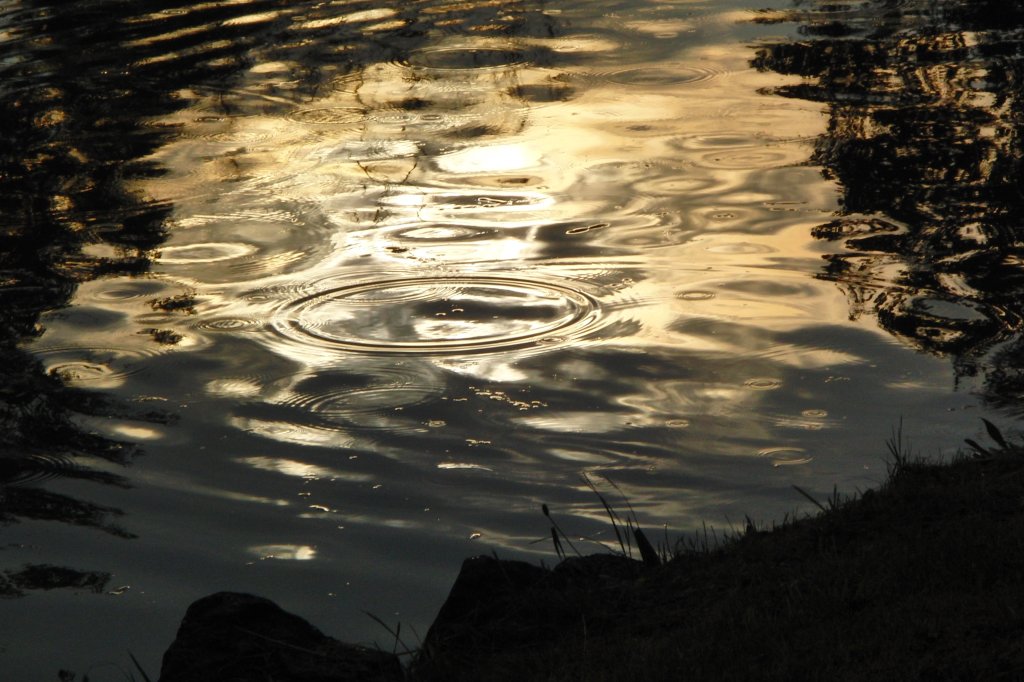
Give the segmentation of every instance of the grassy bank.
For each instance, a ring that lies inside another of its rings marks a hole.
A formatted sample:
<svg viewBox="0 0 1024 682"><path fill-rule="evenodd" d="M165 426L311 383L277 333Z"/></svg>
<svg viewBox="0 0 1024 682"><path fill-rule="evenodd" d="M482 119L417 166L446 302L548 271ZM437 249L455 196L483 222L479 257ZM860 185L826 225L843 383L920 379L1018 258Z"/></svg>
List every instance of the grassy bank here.
<svg viewBox="0 0 1024 682"><path fill-rule="evenodd" d="M578 590L560 600L558 630L534 638L520 631L509 637L513 622L497 623L491 633L484 627L471 650L423 652L413 669L417 679L460 680L1024 680L1024 448L997 442L990 448L977 447L944 465L913 459L892 442L889 480L880 488L849 499L816 500L817 513L767 530L751 528L716 547L684 550L663 566L650 569L612 589Z"/></svg>

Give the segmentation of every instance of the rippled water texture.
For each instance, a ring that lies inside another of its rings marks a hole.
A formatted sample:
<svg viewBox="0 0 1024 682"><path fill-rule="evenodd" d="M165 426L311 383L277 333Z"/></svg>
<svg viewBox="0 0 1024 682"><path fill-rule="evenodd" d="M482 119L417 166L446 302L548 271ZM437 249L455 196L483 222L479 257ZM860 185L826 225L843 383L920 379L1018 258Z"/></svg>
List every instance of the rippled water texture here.
<svg viewBox="0 0 1024 682"><path fill-rule="evenodd" d="M808 505L793 489L854 491L882 480L884 441L900 420L915 452L946 455L987 416L1002 424L1019 411L1021 312L1019 34L998 27L988 3L882 2L766 9L736 1L280 2L184 3L80 1L70 10L27 1L0 4L2 130L0 295L3 343L0 592L8 597L0 624L0 669L19 679L53 679L60 668L84 672L131 650L153 677L188 602L221 588L262 593L342 639L392 642L366 611L424 633L465 557L479 552L553 561L542 502L574 536L611 541L600 502L580 477L586 474L621 505L613 480L654 535L674 538L706 523L722 529L746 516L769 522Z"/></svg>

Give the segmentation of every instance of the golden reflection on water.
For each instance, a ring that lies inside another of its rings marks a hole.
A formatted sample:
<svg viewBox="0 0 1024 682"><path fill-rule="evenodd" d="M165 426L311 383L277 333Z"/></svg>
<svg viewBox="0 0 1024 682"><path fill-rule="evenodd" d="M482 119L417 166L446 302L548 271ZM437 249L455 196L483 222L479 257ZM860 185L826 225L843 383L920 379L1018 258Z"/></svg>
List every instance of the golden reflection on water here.
<svg viewBox="0 0 1024 682"><path fill-rule="evenodd" d="M834 190L808 162L811 140L824 130L819 106L759 94L781 79L749 69L745 53L713 41L631 54L608 31L518 39L452 34L415 49L404 59L367 63L330 81L310 99L291 98L287 90L293 62L256 62L228 92L180 92L190 105L158 124L180 128L177 138L153 156L169 173L145 180L144 193L174 202L171 232L157 262L162 278L196 291L197 317L161 320L184 337L240 333L291 363L293 370L273 379L225 375L205 383L210 396L256 402L302 413L234 414L229 425L283 444L376 451L397 458L404 449L380 444L377 432L446 438L497 449L489 429L591 437L590 445L535 442L540 452L514 454L531 462L547 456L585 466L667 466L662 457L646 458L623 434L648 428L685 435L690 449L756 455L751 445L713 443L701 420L728 418L752 440L769 439L772 422L757 414L765 383L783 384L764 370L838 367L860 362L850 353L777 339L811 327L845 322L846 305L830 286L807 278L822 253L808 235L836 207ZM480 424L407 415L439 394L422 388L449 375L516 389L527 413L504 415L492 400ZM568 349L602 348L677 357L680 363L748 357L713 371L637 383L599 357L560 358ZM331 386L312 378L323 372L368 374L385 366L401 378L377 384L370 404L366 386ZM662 19L628 23L626 28L666 44L695 29L693 19ZM595 406L546 404L541 395L604 382L613 387ZM440 471L495 468L451 447L459 458L435 465ZM748 15L727 13L700 17L702 30L724 28ZM337 22L386 20L389 9L333 18ZM237 458L258 468L291 459ZM607 451L603 435L621 443Z"/></svg>
<svg viewBox="0 0 1024 682"><path fill-rule="evenodd" d="M260 456L239 458L239 462L257 469L277 472L284 475L302 478L308 480L317 480L322 479L333 480L368 481L372 480L372 476L347 472L289 459Z"/></svg>
<svg viewBox="0 0 1024 682"><path fill-rule="evenodd" d="M274 559L278 560L307 561L315 559L317 555L317 548L306 545L281 544L277 545L263 545L251 547L250 552L258 556L260 560L269 560Z"/></svg>
<svg viewBox="0 0 1024 682"><path fill-rule="evenodd" d="M842 400L827 379L865 363L853 343L834 345L830 336L849 322L846 301L831 283L814 279L825 249L810 233L837 209L836 189L808 159L825 124L820 105L762 94L790 79L751 69L733 34L748 13L706 12L680 18L668 5L623 24L614 17L588 16L577 32L565 25L546 39L441 31L400 55L329 69L318 89L301 88L302 60L255 58L229 88L181 89L176 95L189 105L149 123L176 134L148 159L166 171L138 182L135 191L174 206L151 279L105 279L82 286L78 295L90 324L54 321L39 353L67 362L59 341L64 331L100 348L127 325L139 328L110 370L67 367L100 387L128 389L196 371L195 385L164 389L174 405L210 407L208 421L263 442L264 451L229 449L222 455L235 465L312 485L333 484L299 505L304 523L329 515L352 523L411 528L385 506L342 511L337 496L395 475L395 466L481 492L464 503L488 516L506 495L525 496L524 511L570 471L668 477L632 485L636 505L685 525L697 509L716 504L716 493L681 494L710 459L764 461L768 467L797 467L815 462L814 448L794 445L794 433L841 428L842 420L806 416ZM298 32L353 25L386 32L396 13L381 9L295 20ZM477 518L491 540L522 537ZM273 21L275 16L246 15L235 22ZM334 462L340 452L365 458ZM275 500L276 488L252 496Z"/></svg>

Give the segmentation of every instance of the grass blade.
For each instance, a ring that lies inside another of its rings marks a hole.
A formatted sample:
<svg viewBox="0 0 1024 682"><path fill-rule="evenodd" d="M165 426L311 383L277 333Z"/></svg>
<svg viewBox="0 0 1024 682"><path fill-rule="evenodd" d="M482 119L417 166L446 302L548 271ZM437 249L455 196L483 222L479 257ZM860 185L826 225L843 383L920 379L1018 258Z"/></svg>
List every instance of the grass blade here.
<svg viewBox="0 0 1024 682"><path fill-rule="evenodd" d="M400 644L405 655L412 655L415 653L407 647L400 637L401 623L398 624L397 631L388 626L384 621L371 612L363 610L363 613L368 616L385 629L390 634L395 638L395 643L393 649L393 654Z"/></svg>
<svg viewBox="0 0 1024 682"><path fill-rule="evenodd" d="M903 419L901 415L897 426L892 428L890 438L886 440L886 446L889 452L892 457L892 461L889 465L890 475L894 475L907 466L909 457L909 444L904 444L903 433Z"/></svg>
<svg viewBox="0 0 1024 682"><path fill-rule="evenodd" d="M997 427L993 423L986 419L982 418L984 424L989 435L999 446L1005 450L1009 449L1009 445Z"/></svg>
<svg viewBox="0 0 1024 682"><path fill-rule="evenodd" d="M550 530L551 530L551 536L556 554L560 561L565 559L565 554L560 541L558 532L555 526L552 526Z"/></svg>
<svg viewBox="0 0 1024 682"><path fill-rule="evenodd" d="M827 512L826 506L824 506L809 493L800 487L794 484L793 487L794 489L815 505L823 512Z"/></svg>
<svg viewBox="0 0 1024 682"><path fill-rule="evenodd" d="M661 563L660 557L639 526L633 529L634 536L644 564L648 566L659 566Z"/></svg>
<svg viewBox="0 0 1024 682"><path fill-rule="evenodd" d="M613 530L615 534L623 555L628 556L627 550L621 534L617 520L617 516L614 511L601 493L597 489L591 480L583 473L582 478L595 494L598 498L603 506L611 522Z"/></svg>
<svg viewBox="0 0 1024 682"><path fill-rule="evenodd" d="M143 678L144 682L152 682L141 665L132 652L128 651L128 654L136 668L139 672Z"/></svg>
<svg viewBox="0 0 1024 682"><path fill-rule="evenodd" d="M632 517L634 523L639 527L639 520L627 497L621 489L612 479L607 476L604 476L605 480L619 493L626 505Z"/></svg>
<svg viewBox="0 0 1024 682"><path fill-rule="evenodd" d="M661 564L660 557L641 529L639 519L628 498L617 484L608 476L604 476L605 480L620 494L630 514L627 518L627 528L632 531L632 535L635 540L643 562L646 565L656 566Z"/></svg>
<svg viewBox="0 0 1024 682"><path fill-rule="evenodd" d="M565 553L561 550L561 544L558 538L559 533L577 556L583 555L578 551L564 531L560 527L550 514L550 511L546 503L542 503L542 513L548 518L552 525L552 536L556 549L556 553L559 553L560 558L565 559Z"/></svg>
<svg viewBox="0 0 1024 682"><path fill-rule="evenodd" d="M968 438L964 442L976 451L976 455L981 456L991 456L992 453L972 439Z"/></svg>

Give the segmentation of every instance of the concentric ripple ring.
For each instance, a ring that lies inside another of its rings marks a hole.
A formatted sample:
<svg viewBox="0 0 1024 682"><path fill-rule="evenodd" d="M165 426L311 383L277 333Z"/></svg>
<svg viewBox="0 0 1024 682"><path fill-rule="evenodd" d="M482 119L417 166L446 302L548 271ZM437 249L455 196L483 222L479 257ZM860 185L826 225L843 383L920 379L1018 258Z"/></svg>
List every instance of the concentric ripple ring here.
<svg viewBox="0 0 1024 682"><path fill-rule="evenodd" d="M408 277L332 286L330 280L319 283L321 290L283 305L272 327L290 341L303 344L309 350L329 350L389 354L436 355L489 352L528 347L549 348L551 337L566 341L579 337L600 319L600 305L594 297L567 285L501 276L462 276L454 277Z"/></svg>

